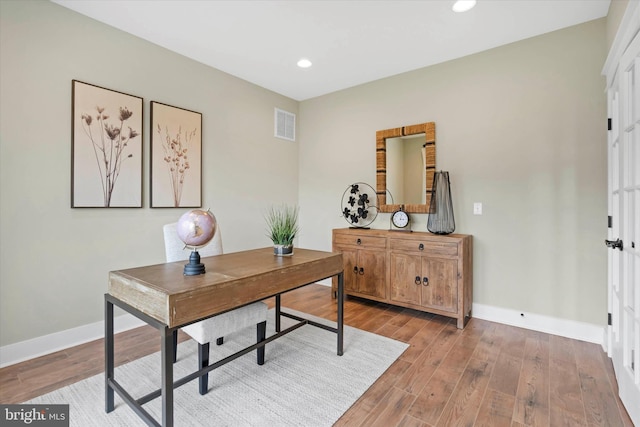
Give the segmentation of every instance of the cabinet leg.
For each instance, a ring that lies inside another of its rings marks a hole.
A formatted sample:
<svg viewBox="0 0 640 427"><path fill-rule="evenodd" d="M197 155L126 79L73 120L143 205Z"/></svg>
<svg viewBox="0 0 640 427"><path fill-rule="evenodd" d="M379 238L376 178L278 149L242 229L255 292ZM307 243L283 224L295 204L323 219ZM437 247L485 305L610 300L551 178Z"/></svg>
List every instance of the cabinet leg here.
<svg viewBox="0 0 640 427"><path fill-rule="evenodd" d="M457 319L457 328L460 329L464 329L464 328L470 319L471 318L470 314L465 316L464 316Z"/></svg>

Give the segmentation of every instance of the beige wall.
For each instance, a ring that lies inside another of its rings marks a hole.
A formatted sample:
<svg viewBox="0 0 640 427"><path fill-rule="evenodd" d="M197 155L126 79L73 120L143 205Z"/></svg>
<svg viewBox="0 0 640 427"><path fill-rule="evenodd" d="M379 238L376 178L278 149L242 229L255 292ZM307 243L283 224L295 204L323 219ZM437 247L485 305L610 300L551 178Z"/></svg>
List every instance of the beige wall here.
<svg viewBox="0 0 640 427"><path fill-rule="evenodd" d="M225 250L233 251L270 245L265 235L262 214L270 204L298 201L298 144L273 137L274 106L297 113L298 103L104 25L47 1L3 1L0 7L0 346L99 321L103 318L103 295L107 289L107 273L111 270L164 261L161 225L175 221L186 209L150 209L148 205L149 101L154 100L203 113L203 206L211 208L221 224ZM70 143L71 79L76 79L139 96L144 97L144 209L70 209Z"/></svg>
<svg viewBox="0 0 640 427"><path fill-rule="evenodd" d="M601 325L606 323L606 249L602 241L606 236L606 115L605 80L600 74L606 55L605 18L455 60L302 102L300 103L300 194L303 246L331 249L330 228L348 226L340 215L340 197L348 184L359 181L375 184L375 130L430 121L436 122L437 169L450 171L457 232L474 235L474 302L482 304ZM426 231L426 215L412 215L415 229ZM389 214L379 214L375 228L389 228ZM484 215L472 215L473 202L484 203Z"/></svg>
<svg viewBox="0 0 640 427"><path fill-rule="evenodd" d="M609 9L607 17L606 28L607 51L611 48L615 38L618 29L622 20L625 11L629 3L629 0L612 0Z"/></svg>
<svg viewBox="0 0 640 427"><path fill-rule="evenodd" d="M438 168L450 171L458 232L475 235L474 302L603 325L606 317L606 252L602 241L606 233L606 148L604 80L600 75L607 47L606 28L603 19L307 101L300 104L180 56L48 2L0 2L0 346L102 320L102 298L108 270L164 261L161 225L175 220L184 210L148 209L148 176L144 175L144 209L69 209L71 79L78 79L145 98L145 162L148 166L148 120L150 99L202 112L204 140L203 205L212 208L221 224L226 252L268 245L261 212L271 203L300 201L302 230L299 245L316 249L331 249L331 228L347 226L340 214L340 198L347 185L358 180L375 184L375 130L434 120L437 128ZM273 107L298 113L298 143L273 138ZM484 216L472 216L472 202L484 202ZM426 230L426 216L414 215L414 229ZM374 226L388 228L388 214L380 214Z"/></svg>

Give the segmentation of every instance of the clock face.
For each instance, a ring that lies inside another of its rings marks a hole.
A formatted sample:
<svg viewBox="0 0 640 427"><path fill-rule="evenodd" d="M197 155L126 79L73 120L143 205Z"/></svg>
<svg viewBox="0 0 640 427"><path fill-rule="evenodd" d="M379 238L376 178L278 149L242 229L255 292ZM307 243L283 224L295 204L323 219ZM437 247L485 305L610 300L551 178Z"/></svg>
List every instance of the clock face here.
<svg viewBox="0 0 640 427"><path fill-rule="evenodd" d="M399 211L394 212L392 216L392 221L394 225L395 226L399 228L403 228L407 226L409 222L409 217L407 213L403 211L399 210Z"/></svg>

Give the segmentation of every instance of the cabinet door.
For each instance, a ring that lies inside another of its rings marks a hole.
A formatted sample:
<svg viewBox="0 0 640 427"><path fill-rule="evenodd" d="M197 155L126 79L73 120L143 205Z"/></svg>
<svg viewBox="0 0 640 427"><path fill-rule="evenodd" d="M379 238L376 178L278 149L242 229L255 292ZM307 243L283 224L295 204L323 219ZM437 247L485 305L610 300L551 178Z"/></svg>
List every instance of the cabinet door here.
<svg viewBox="0 0 640 427"><path fill-rule="evenodd" d="M375 296L381 298L386 298L385 288L386 280L385 255L385 251L376 251L360 250L358 253L358 292L363 294Z"/></svg>
<svg viewBox="0 0 640 427"><path fill-rule="evenodd" d="M421 289L422 285L421 262L421 257L398 253L391 253L390 258L390 269L391 290L390 299L394 301L421 305Z"/></svg>
<svg viewBox="0 0 640 427"><path fill-rule="evenodd" d="M457 312L458 285L457 276L457 260L438 259L423 257L422 262L423 283L422 290L422 305L429 308L434 308L446 311ZM427 278L426 284L423 278Z"/></svg>
<svg viewBox="0 0 640 427"><path fill-rule="evenodd" d="M344 287L345 291L351 291L358 292L357 252L357 251L348 249L340 248L343 256L344 272Z"/></svg>

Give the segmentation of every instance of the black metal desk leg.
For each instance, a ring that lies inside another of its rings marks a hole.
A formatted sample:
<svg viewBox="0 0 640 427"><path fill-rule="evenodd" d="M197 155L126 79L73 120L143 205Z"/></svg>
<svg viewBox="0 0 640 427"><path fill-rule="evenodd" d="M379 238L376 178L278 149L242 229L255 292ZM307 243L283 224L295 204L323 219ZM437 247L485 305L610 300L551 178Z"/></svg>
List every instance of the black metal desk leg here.
<svg viewBox="0 0 640 427"><path fill-rule="evenodd" d="M281 296L279 293L275 298L275 331L280 333L281 329L281 318L280 320L281 314Z"/></svg>
<svg viewBox="0 0 640 427"><path fill-rule="evenodd" d="M114 389L109 385L109 381L114 378L114 307L112 303L107 300L105 295L105 376L105 412L108 413L114 410Z"/></svg>
<svg viewBox="0 0 640 427"><path fill-rule="evenodd" d="M343 354L343 339L344 335L343 331L344 303L344 281L343 272L338 274L337 308L338 311L337 316L337 355L342 356Z"/></svg>
<svg viewBox="0 0 640 427"><path fill-rule="evenodd" d="M173 427L173 396L174 392L173 385L173 331L167 327L160 330L161 334L161 354L162 376L161 390L162 398L162 425L165 427Z"/></svg>

